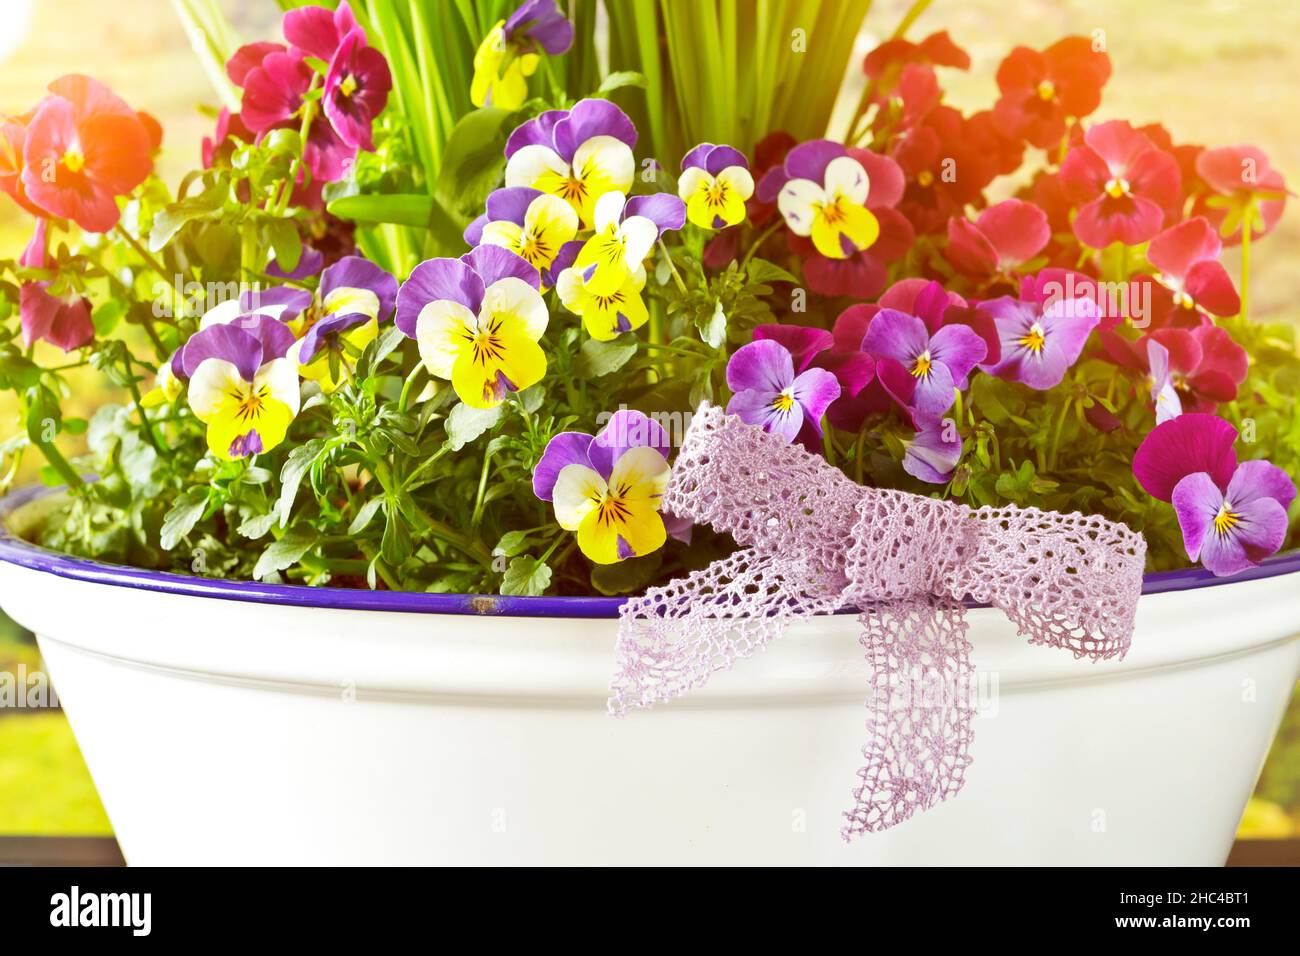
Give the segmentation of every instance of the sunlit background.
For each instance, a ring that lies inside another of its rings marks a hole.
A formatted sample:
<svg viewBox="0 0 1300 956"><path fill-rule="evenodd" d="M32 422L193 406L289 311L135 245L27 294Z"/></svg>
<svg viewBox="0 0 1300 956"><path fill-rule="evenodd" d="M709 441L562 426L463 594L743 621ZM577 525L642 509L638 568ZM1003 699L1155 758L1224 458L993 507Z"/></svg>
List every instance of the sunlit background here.
<svg viewBox="0 0 1300 956"><path fill-rule="evenodd" d="M1015 44L1042 47L1066 34L1102 32L1115 69L1096 120L1123 118L1138 124L1161 121L1179 141L1221 145L1249 142L1259 145L1292 184L1300 182L1300 43L1300 5L1291 0L1143 0L935 0L910 33L915 39L944 28L972 55L969 74L946 71L945 84L951 103L968 110L987 107L996 98L996 64ZM0 0L0 113L22 114L39 100L48 81L66 72L86 72L104 80L133 106L157 116L165 131L160 168L171 185L199 161L199 141L212 124L199 105L215 107L215 98L168 0ZM0 834L105 834L111 831L61 712L0 708ZM1300 837L1300 708L1294 702L1242 826L1244 836ZM1276 231L1261 243L1252 263L1252 314L1300 322L1300 215L1292 204ZM245 39L275 39L280 12L274 0L226 0L220 4ZM41 667L34 643L18 628L0 617L0 672ZM30 236L31 219L0 196L0 257L15 257ZM907 1L876 0L858 43L863 54L898 21ZM15 428L0 409L0 439ZM92 407L101 397L90 392L77 398Z"/></svg>

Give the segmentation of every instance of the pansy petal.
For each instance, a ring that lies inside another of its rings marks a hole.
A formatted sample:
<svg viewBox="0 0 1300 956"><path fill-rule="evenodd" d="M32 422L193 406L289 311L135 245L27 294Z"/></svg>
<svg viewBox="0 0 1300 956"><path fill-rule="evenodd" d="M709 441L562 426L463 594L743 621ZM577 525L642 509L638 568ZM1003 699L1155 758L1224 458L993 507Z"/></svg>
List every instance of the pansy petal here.
<svg viewBox="0 0 1300 956"><path fill-rule="evenodd" d="M570 170L569 164L548 145L530 144L521 147L511 155L507 163L504 179L506 187L531 187L549 177L567 177Z"/></svg>
<svg viewBox="0 0 1300 956"><path fill-rule="evenodd" d="M668 434L657 421L634 409L622 409L614 413L592 442L588 452L592 466L603 475L610 475L616 462L630 449L640 447L653 448L666 460L671 453L672 446Z"/></svg>
<svg viewBox="0 0 1300 956"><path fill-rule="evenodd" d="M819 184L807 179L790 179L781 189L777 199L778 208L791 231L797 235L810 236L818 217L818 209L827 203L827 195Z"/></svg>
<svg viewBox="0 0 1300 956"><path fill-rule="evenodd" d="M1214 415L1193 413L1183 415L1155 427L1146 437L1134 455L1133 472L1139 483L1149 494L1160 500L1169 501L1175 486L1184 476L1205 471L1220 488L1226 488L1236 469L1236 456L1233 447L1238 431L1227 421Z"/></svg>
<svg viewBox="0 0 1300 956"><path fill-rule="evenodd" d="M807 419L820 435L820 422L830 404L838 398L841 392L840 384L833 373L820 368L809 368L797 376L792 384L795 399L803 408Z"/></svg>
<svg viewBox="0 0 1300 956"><path fill-rule="evenodd" d="M541 500L551 501L557 480L562 470L569 465L576 464L590 468L588 449L593 440L593 436L580 432L564 432L552 436L534 470L533 477L533 487L535 496Z"/></svg>
<svg viewBox="0 0 1300 956"><path fill-rule="evenodd" d="M684 226L686 215L685 205L681 199L666 193L655 193L650 195L634 196L628 199L624 211L624 222L634 217L642 217L651 221L657 227L657 236L666 231L676 231Z"/></svg>
<svg viewBox="0 0 1300 956"><path fill-rule="evenodd" d="M811 180L820 185L824 180L827 167L833 160L848 155L845 145L829 140L823 139L806 142L794 147L786 156L783 166L785 172L789 177Z"/></svg>
<svg viewBox="0 0 1300 956"><path fill-rule="evenodd" d="M557 521L564 530L574 531L604 496L608 487L604 479L589 466L581 463L570 463L560 469L552 486L552 499Z"/></svg>
<svg viewBox="0 0 1300 956"><path fill-rule="evenodd" d="M726 371L727 386L734 392L753 390L773 394L781 392L793 382L795 376L793 360L790 352L777 342L769 340L758 340L743 346L734 353L728 363Z"/></svg>
<svg viewBox="0 0 1300 956"><path fill-rule="evenodd" d="M1226 497L1234 505L1241 505L1259 498L1269 498L1278 502L1283 509L1289 508L1297 493L1295 484L1285 471L1265 460L1252 460L1240 463L1228 485Z"/></svg>
<svg viewBox="0 0 1300 956"><path fill-rule="evenodd" d="M827 166L824 175L823 183L825 191L831 197L840 196L852 203L861 206L866 203L870 189L870 183L866 172L858 161L850 156L842 156L832 160Z"/></svg>
<svg viewBox="0 0 1300 956"><path fill-rule="evenodd" d="M415 338L417 324L423 309L432 302L443 300L459 303L473 315L477 315L482 300L485 284L469 265L458 259L441 258L426 261L416 266L398 292L397 300L396 325L409 337Z"/></svg>
<svg viewBox="0 0 1300 956"><path fill-rule="evenodd" d="M544 299L534 285L514 276L510 276L493 282L485 291L481 313L485 318L489 316L511 316L519 321L526 336L536 342L545 332L548 322L548 314Z"/></svg>
<svg viewBox="0 0 1300 956"><path fill-rule="evenodd" d="M431 376L443 379L450 379L457 356L471 344L478 318L460 302L443 299L428 303L421 311L416 324L416 338L421 359Z"/></svg>

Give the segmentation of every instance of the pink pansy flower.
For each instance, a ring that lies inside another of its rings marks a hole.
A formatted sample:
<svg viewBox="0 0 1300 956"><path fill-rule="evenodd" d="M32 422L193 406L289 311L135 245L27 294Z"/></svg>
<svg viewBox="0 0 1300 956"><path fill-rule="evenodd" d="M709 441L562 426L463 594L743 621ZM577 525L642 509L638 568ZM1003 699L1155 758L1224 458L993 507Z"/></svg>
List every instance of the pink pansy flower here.
<svg viewBox="0 0 1300 956"><path fill-rule="evenodd" d="M1156 148L1149 139L1124 121L1111 121L1091 127L1085 134L1084 144L1071 149L1061 168L1061 182L1067 196L1080 207L1072 228L1080 241L1094 248L1103 248L1116 241L1132 245L1147 241L1161 231L1166 215L1181 201L1181 179L1177 163L1174 158Z"/></svg>
<svg viewBox="0 0 1300 956"><path fill-rule="evenodd" d="M303 60L289 53L273 52L264 58L262 64L247 73L240 117L250 131L260 134L275 128L286 128L294 125L305 94L311 85L312 71ZM304 159L314 178L323 181L333 181L341 178L356 158L356 147L347 145L324 117L319 117L312 122L304 149Z"/></svg>
<svg viewBox="0 0 1300 956"><path fill-rule="evenodd" d="M1160 326L1194 327L1210 321L1209 315L1227 316L1236 315L1240 310L1240 299L1229 275L1217 258L1222 248L1222 243L1215 229L1205 217L1197 216L1169 228L1151 240L1147 253L1148 261L1158 270L1153 277L1159 290L1154 302L1153 324Z"/></svg>
<svg viewBox="0 0 1300 956"><path fill-rule="evenodd" d="M758 340L739 348L728 362L726 373L727 383L733 394L725 411L788 441L802 440L806 443L822 437L821 420L828 406L839 396L840 388L834 374L819 368L808 368L797 374L791 353L775 340Z"/></svg>
<svg viewBox="0 0 1300 956"><path fill-rule="evenodd" d="M61 298L49 294L47 290L51 283L47 281L23 282L19 296L20 318L24 344L29 347L38 340L47 341L68 353L89 343L95 338L89 301L84 297L72 293ZM46 232L47 224L45 219L37 219L35 232L19 261L22 266L35 269L48 269Z"/></svg>
<svg viewBox="0 0 1300 956"><path fill-rule="evenodd" d="M948 245L944 253L958 271L973 278L986 279L1011 272L1033 259L1045 248L1051 236L1047 215L1035 205L1018 199L1009 199L984 209L973 223L963 217L952 217L948 223Z"/></svg>
<svg viewBox="0 0 1300 956"><path fill-rule="evenodd" d="M1285 206L1287 191L1283 174L1272 167L1263 151L1253 146L1230 146L1203 150L1196 157L1195 166L1197 173L1214 194L1199 196L1193 211L1206 215L1219 230L1226 244L1235 245L1241 242L1242 224L1249 209L1253 206L1251 238L1259 238L1272 230L1281 216Z"/></svg>
<svg viewBox="0 0 1300 956"><path fill-rule="evenodd" d="M1237 464L1233 445L1237 432L1231 424L1213 415L1187 414L1158 425L1144 440L1134 457L1133 472L1140 485L1155 498L1173 503L1189 558L1199 561L1215 575L1224 576L1250 568L1277 551L1285 540L1288 522L1286 513L1297 492L1293 481L1280 469L1263 459Z"/></svg>
<svg viewBox="0 0 1300 956"><path fill-rule="evenodd" d="M349 3L345 0L333 11L321 6L304 6L286 11L282 24L283 34L298 55L312 56L328 63L334 56L347 36L359 27Z"/></svg>
<svg viewBox="0 0 1300 956"><path fill-rule="evenodd" d="M1168 404L1179 412L1211 412L1218 404L1234 400L1239 387L1247 378L1249 358L1246 352L1224 328L1206 325L1192 329L1176 328L1158 329L1134 343L1112 332L1102 332L1101 343L1108 357L1118 365L1140 371L1148 371L1154 379L1166 373L1177 398L1177 405ZM1151 363L1151 343L1157 344L1163 352L1165 365L1159 369Z"/></svg>

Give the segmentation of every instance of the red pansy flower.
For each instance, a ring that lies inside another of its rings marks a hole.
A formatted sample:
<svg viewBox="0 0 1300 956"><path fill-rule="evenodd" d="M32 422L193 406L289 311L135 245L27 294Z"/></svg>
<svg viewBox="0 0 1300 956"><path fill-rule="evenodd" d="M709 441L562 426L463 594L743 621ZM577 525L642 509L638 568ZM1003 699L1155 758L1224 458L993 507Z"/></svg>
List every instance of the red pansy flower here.
<svg viewBox="0 0 1300 956"><path fill-rule="evenodd" d="M945 255L958 271L973 278L984 280L1013 271L1040 254L1050 238L1050 229L1047 215L1036 206L1018 199L1009 199L985 209L973 223L963 217L954 217L948 221L948 242Z"/></svg>
<svg viewBox="0 0 1300 956"><path fill-rule="evenodd" d="M152 168L152 138L134 110L102 84L84 75L68 75L50 84L51 95L39 105L24 133L22 183L28 199L47 214L73 220L88 232L106 232L117 224L120 216L116 198L128 194L146 178Z"/></svg>
<svg viewBox="0 0 1300 956"><path fill-rule="evenodd" d="M1181 179L1176 161L1125 121L1110 121L1092 127L1086 132L1083 145L1071 149L1060 170L1061 183L1067 196L1080 207L1072 227L1080 242L1095 248L1103 248L1117 241L1132 245L1149 240L1162 229L1167 213L1177 208L1181 199Z"/></svg>
<svg viewBox="0 0 1300 956"><path fill-rule="evenodd" d="M1217 232L1206 218L1198 216L1168 228L1150 241L1146 259L1159 271L1154 275L1152 320L1156 326L1194 327L1211 322L1209 315L1226 316L1236 315L1240 310L1240 299L1230 276L1218 259L1222 244Z"/></svg>
<svg viewBox="0 0 1300 956"><path fill-rule="evenodd" d="M22 283L19 297L20 319L24 344L29 347L38 340L46 341L68 353L89 343L95 338L89 300L76 294L59 297L51 295L47 290L51 284L48 280ZM20 265L35 269L48 269L46 242L47 221L43 218L37 218L35 234L20 259Z"/></svg>
<svg viewBox="0 0 1300 956"><path fill-rule="evenodd" d="M1217 326L1207 325L1191 329L1181 328L1158 329L1136 340L1129 340L1113 331L1101 333L1100 340L1106 356L1117 365L1150 375L1148 342L1157 342L1167 350L1170 375L1184 413L1213 412L1219 403L1233 401L1248 372L1248 355L1226 330Z"/></svg>
<svg viewBox="0 0 1300 956"><path fill-rule="evenodd" d="M1066 132L1068 118L1077 119L1091 114L1100 103L1102 88L1110 76L1111 64L1107 54L1093 49L1091 39L1076 36L1064 38L1040 52L1024 47L1015 47L999 66L997 80L1001 95L993 110L995 120L1005 136L1026 140L1038 148L1048 149L1058 144Z"/></svg>

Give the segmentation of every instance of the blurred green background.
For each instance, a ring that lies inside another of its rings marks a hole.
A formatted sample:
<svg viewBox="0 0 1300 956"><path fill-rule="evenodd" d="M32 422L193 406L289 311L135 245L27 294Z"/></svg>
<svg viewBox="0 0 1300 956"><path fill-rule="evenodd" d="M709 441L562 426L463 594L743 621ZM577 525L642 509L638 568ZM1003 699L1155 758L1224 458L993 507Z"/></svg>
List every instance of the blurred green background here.
<svg viewBox="0 0 1300 956"><path fill-rule="evenodd" d="M944 72L949 101L968 110L989 106L996 97L995 68L1015 44L1042 47L1064 35L1101 33L1115 66L1098 119L1125 118L1137 124L1161 121L1179 141L1216 145L1250 142L1261 146L1293 185L1300 181L1300 92L1294 80L1300 73L1300 4L1289 0L1024 0L935 0L910 33L914 40L944 28L973 56L970 73ZM68 72L87 72L108 83L135 108L149 111L164 124L162 175L172 185L199 161L199 142L212 123L197 107L216 102L168 0L133 0L128 4L89 0L3 0L0 4L0 113L17 114L32 108L52 78ZM106 834L112 832L61 711L0 708L0 834ZM1242 836L1300 837L1300 700L1294 700L1242 825ZM1252 258L1252 314L1300 322L1300 217L1292 207ZM279 8L273 0L222 0L220 4L245 39L278 39ZM0 672L40 669L39 656L30 636L0 614ZM862 55L891 30L910 4L902 0L876 0L858 43ZM0 196L0 257L15 257L30 236L31 220ZM106 397L91 377L74 399L83 414ZM846 79L843 103L850 111L857 98L859 56ZM0 402L0 441L16 428L7 406Z"/></svg>

